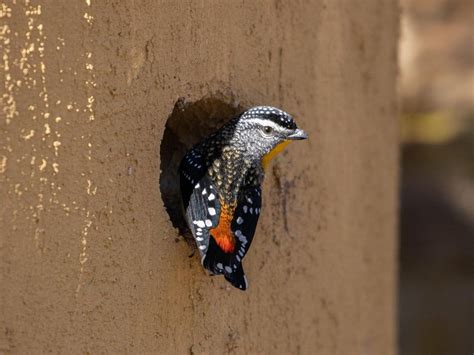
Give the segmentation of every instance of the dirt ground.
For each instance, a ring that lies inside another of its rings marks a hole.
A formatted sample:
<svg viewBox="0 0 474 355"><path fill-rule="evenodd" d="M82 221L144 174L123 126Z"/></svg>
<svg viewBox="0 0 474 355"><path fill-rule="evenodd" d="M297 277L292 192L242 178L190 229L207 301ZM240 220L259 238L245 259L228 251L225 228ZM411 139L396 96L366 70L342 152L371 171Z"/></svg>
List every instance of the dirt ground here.
<svg viewBox="0 0 474 355"><path fill-rule="evenodd" d="M397 184L398 178L398 130L396 93L398 20L398 8L396 0L367 0L356 5L349 1L231 1L84 1L61 2L11 1L0 6L0 44L2 48L2 116L0 120L0 271L1 278L0 351L15 353L51 352L68 353L249 353L392 354L395 350ZM221 277L207 277L174 226L169 166L173 146L163 143L167 121L177 102L192 110L204 102L203 111L181 116L191 131L178 129L176 139L193 139L193 127L204 127L206 115L216 118L222 108L226 117L234 110L258 104L279 106L292 114L311 139L293 144L274 162L265 181L263 210L253 245L244 262L251 288L244 293L229 287Z"/></svg>

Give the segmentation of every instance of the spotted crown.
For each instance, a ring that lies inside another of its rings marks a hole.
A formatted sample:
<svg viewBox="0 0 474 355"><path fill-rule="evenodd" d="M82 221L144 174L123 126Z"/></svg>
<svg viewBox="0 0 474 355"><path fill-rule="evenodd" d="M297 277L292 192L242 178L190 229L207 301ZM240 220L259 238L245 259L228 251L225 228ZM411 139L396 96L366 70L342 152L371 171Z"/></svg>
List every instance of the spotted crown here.
<svg viewBox="0 0 474 355"><path fill-rule="evenodd" d="M291 115L277 108L270 106L257 106L248 110L242 114L241 118L242 120L256 118L268 119L286 128L291 129L296 129L297 127Z"/></svg>

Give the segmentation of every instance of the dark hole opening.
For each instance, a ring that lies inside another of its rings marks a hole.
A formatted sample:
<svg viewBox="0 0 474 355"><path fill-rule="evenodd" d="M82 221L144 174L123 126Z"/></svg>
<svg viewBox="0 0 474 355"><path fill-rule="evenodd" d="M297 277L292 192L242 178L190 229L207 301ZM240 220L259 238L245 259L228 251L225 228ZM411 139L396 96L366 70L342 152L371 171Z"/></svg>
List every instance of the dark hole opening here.
<svg viewBox="0 0 474 355"><path fill-rule="evenodd" d="M192 102L186 102L184 98L180 98L176 103L171 114L168 118L160 148L161 165L160 184L160 189L165 208L174 227L177 228L182 236L188 237L188 230L182 212L178 169L180 162L187 150L220 127L225 123L242 112L244 110L242 106L233 100L227 100L220 98L211 97Z"/></svg>

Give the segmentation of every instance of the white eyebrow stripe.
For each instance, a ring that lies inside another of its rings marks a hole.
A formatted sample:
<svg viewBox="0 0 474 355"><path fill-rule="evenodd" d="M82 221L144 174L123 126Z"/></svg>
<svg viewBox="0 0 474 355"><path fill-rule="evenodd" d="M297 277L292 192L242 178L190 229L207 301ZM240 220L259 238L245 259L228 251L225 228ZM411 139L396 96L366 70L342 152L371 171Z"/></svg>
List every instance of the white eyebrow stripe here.
<svg viewBox="0 0 474 355"><path fill-rule="evenodd" d="M263 126L270 126L276 130L283 132L289 131L288 132L292 131L270 120L266 119L255 118L251 118L249 119L245 119L245 122L254 123L256 123Z"/></svg>

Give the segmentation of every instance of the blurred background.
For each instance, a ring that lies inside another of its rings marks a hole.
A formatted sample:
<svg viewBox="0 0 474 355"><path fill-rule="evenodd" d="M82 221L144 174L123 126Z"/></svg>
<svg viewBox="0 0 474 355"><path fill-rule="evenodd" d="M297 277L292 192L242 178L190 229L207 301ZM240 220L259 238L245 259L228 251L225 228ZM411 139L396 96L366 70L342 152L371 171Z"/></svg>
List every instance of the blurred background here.
<svg viewBox="0 0 474 355"><path fill-rule="evenodd" d="M474 69L473 31L474 25L474 0L401 0L402 26L400 49L400 78L402 151L399 303L399 348L401 354L472 354L474 350L474 218Z"/></svg>

